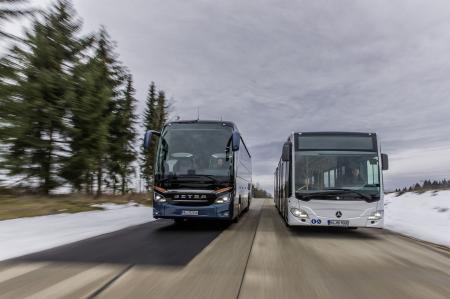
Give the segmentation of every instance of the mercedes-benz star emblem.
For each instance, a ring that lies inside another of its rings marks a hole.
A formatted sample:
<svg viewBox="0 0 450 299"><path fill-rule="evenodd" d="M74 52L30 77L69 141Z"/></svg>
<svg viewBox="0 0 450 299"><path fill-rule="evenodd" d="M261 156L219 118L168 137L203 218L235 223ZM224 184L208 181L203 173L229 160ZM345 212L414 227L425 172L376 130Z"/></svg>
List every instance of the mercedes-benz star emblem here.
<svg viewBox="0 0 450 299"><path fill-rule="evenodd" d="M342 217L342 212L341 211L337 211L336 213L336 217L338 218Z"/></svg>

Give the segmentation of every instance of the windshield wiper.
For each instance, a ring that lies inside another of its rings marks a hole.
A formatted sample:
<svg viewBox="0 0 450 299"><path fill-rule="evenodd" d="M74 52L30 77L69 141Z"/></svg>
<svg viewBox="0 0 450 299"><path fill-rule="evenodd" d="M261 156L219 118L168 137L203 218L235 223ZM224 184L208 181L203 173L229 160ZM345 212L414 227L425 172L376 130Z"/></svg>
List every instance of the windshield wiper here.
<svg viewBox="0 0 450 299"><path fill-rule="evenodd" d="M296 195L302 197L302 199L309 200L315 197L320 197L324 196L329 197L335 196L342 193L342 190L326 189L324 190L320 190L320 191L304 193L296 192Z"/></svg>
<svg viewBox="0 0 450 299"><path fill-rule="evenodd" d="M160 178L156 179L156 177L154 180L159 182L157 183L171 182L174 178L176 181L176 177L171 176L168 176Z"/></svg>
<svg viewBox="0 0 450 299"><path fill-rule="evenodd" d="M218 179L211 175L207 175L199 174L195 176L207 178L216 183L220 182L219 181Z"/></svg>
<svg viewBox="0 0 450 299"><path fill-rule="evenodd" d="M315 197L330 197L345 193L352 193L357 195L362 198L367 202L373 202L379 199L379 197L374 196L370 196L356 190L344 188L328 188L322 191L308 193L304 193L296 192L296 196L301 198L301 200L308 201L314 198Z"/></svg>
<svg viewBox="0 0 450 299"><path fill-rule="evenodd" d="M179 179L182 178L206 178L215 183L219 183L219 180L213 176L212 175L196 174L187 174L189 175L184 175L176 177Z"/></svg>
<svg viewBox="0 0 450 299"><path fill-rule="evenodd" d="M304 193L296 192L296 196L298 197L302 197L299 199L306 201L308 201L315 197L328 196L326 197L335 196L336 194L336 192L323 192L324 191L320 192Z"/></svg>
<svg viewBox="0 0 450 299"><path fill-rule="evenodd" d="M342 191L342 193L352 193L357 195L363 198L368 202L372 202L377 200L372 196L370 196L368 195L353 189L345 188L328 188L325 190L336 191Z"/></svg>

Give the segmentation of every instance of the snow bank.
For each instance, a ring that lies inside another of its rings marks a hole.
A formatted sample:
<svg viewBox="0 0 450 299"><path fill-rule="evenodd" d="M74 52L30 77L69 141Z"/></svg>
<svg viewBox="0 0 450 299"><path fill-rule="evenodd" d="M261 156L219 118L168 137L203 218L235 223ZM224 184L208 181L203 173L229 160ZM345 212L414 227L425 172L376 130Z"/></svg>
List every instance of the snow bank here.
<svg viewBox="0 0 450 299"><path fill-rule="evenodd" d="M385 195L385 228L419 239L430 242L443 245L450 247L450 190L443 190L445 191L431 192L431 191L420 194L409 192L397 197L395 193Z"/></svg>
<svg viewBox="0 0 450 299"><path fill-rule="evenodd" d="M0 221L0 260L3 260L77 241L91 237L115 231L130 226L140 224L154 220L153 216L152 208L130 203L125 205L109 204L97 205L105 209L104 211L92 211L73 214L60 214L44 216L24 218Z"/></svg>

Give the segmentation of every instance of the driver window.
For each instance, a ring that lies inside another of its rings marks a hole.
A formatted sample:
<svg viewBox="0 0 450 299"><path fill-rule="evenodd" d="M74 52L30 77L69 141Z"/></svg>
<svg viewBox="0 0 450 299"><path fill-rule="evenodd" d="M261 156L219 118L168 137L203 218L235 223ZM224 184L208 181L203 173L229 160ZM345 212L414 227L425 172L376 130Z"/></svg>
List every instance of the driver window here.
<svg viewBox="0 0 450 299"><path fill-rule="evenodd" d="M195 173L195 171L193 155L189 153L174 153L171 155L171 159L167 161L169 168L169 172L171 168L174 174L191 174Z"/></svg>
<svg viewBox="0 0 450 299"><path fill-rule="evenodd" d="M209 163L209 169L227 169L226 157L225 153L214 153L216 154L212 154Z"/></svg>

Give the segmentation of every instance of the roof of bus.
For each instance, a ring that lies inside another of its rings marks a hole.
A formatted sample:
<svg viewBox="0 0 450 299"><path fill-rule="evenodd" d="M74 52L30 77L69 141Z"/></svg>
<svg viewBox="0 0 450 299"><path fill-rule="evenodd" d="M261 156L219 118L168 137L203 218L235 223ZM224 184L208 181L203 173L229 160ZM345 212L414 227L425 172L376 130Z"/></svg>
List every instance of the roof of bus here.
<svg viewBox="0 0 450 299"><path fill-rule="evenodd" d="M221 124L225 124L232 127L236 130L238 130L236 125L232 122L228 121L214 120L179 120L175 121L171 121L166 124L167 125L173 123L187 123L185 124L192 123L202 123Z"/></svg>
<svg viewBox="0 0 450 299"><path fill-rule="evenodd" d="M318 131L316 132L294 132L294 134L309 135L376 135L376 133L370 132L352 132L334 131Z"/></svg>

